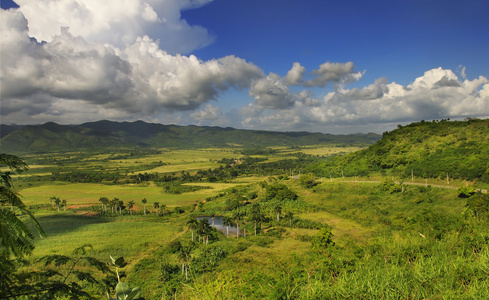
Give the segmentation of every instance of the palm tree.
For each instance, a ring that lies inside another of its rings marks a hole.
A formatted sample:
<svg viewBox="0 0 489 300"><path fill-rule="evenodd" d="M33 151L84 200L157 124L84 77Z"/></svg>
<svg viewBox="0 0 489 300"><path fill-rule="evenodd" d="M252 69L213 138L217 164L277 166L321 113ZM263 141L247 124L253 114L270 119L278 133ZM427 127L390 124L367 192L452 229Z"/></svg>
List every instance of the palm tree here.
<svg viewBox="0 0 489 300"><path fill-rule="evenodd" d="M246 237L246 220L244 219L242 220L243 230L243 236Z"/></svg>
<svg viewBox="0 0 489 300"><path fill-rule="evenodd" d="M189 245L182 246L184 245L182 245L178 254L179 254L179 257L182 261L182 275L185 274L186 281L187 279L188 281L188 277L189 263L191 259L191 257L190 253L192 249L193 248Z"/></svg>
<svg viewBox="0 0 489 300"><path fill-rule="evenodd" d="M164 204L161 205L162 210L162 214L164 217L165 213L165 209L168 207Z"/></svg>
<svg viewBox="0 0 489 300"><path fill-rule="evenodd" d="M279 222L280 216L281 210L282 212L282 208L279 204L275 205L274 210L274 211L277 215L277 222Z"/></svg>
<svg viewBox="0 0 489 300"><path fill-rule="evenodd" d="M239 222L241 218L244 214L243 212L238 209L233 213L233 220L237 221L236 222L237 231L236 235L238 239L239 237Z"/></svg>
<svg viewBox="0 0 489 300"><path fill-rule="evenodd" d="M254 222L254 229L255 237L257 234L257 224L262 222L264 217L261 211L259 204L256 203L252 205L250 212L250 221Z"/></svg>
<svg viewBox="0 0 489 300"><path fill-rule="evenodd" d="M102 204L103 209L106 213L107 209L107 204L109 203L109 199L106 197L102 197L99 200Z"/></svg>
<svg viewBox="0 0 489 300"><path fill-rule="evenodd" d="M109 205L110 203L112 213L114 213L114 209L116 213L117 211L117 206L119 202L119 199L118 198L114 198L111 200L110 201Z"/></svg>
<svg viewBox="0 0 489 300"><path fill-rule="evenodd" d="M223 218L222 216L223 225L226 226L226 236L229 237L229 226L233 224L233 219L229 217L225 216Z"/></svg>
<svg viewBox="0 0 489 300"><path fill-rule="evenodd" d="M211 228L209 224L207 219L200 219L202 220L198 220L197 229L197 230L199 234L199 242L200 240L200 236L202 236L202 242L206 241L207 244L208 242L208 234Z"/></svg>
<svg viewBox="0 0 489 300"><path fill-rule="evenodd" d="M194 230L197 229L198 224L198 220L194 217L190 219L186 224L191 231L192 233L192 243L194 240Z"/></svg>
<svg viewBox="0 0 489 300"><path fill-rule="evenodd" d="M128 207L130 211L131 216L132 215L134 206L135 205L134 200L133 202L132 200L128 202Z"/></svg>
<svg viewBox="0 0 489 300"><path fill-rule="evenodd" d="M63 209L65 212L66 210L67 200L65 199L63 199L61 205L62 203Z"/></svg>
<svg viewBox="0 0 489 300"><path fill-rule="evenodd" d="M290 211L286 213L284 217L284 218L289 220L289 226L292 227L292 222L294 215L291 211Z"/></svg>
<svg viewBox="0 0 489 300"><path fill-rule="evenodd" d="M55 207L55 201L57 198L58 197L54 196L50 198L50 200L53 210Z"/></svg>
<svg viewBox="0 0 489 300"><path fill-rule="evenodd" d="M118 200L117 204L119 208L119 212L121 216L122 214L122 209L124 205L124 202L122 200Z"/></svg>
<svg viewBox="0 0 489 300"><path fill-rule="evenodd" d="M158 215L159 202L154 202L153 205L155 209L155 213L157 217Z"/></svg>
<svg viewBox="0 0 489 300"><path fill-rule="evenodd" d="M146 215L146 206L147 200L148 199L144 198L143 197L142 202L144 206L144 215Z"/></svg>
<svg viewBox="0 0 489 300"><path fill-rule="evenodd" d="M57 208L58 212L59 211L59 207L61 202L62 201L58 198L55 199L55 204Z"/></svg>

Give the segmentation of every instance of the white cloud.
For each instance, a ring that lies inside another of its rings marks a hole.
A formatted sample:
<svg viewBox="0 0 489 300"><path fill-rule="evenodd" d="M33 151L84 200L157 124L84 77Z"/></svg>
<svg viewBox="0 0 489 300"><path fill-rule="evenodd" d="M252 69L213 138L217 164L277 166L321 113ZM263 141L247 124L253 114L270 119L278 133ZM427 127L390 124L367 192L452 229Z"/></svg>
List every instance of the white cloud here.
<svg viewBox="0 0 489 300"><path fill-rule="evenodd" d="M256 66L233 56L202 62L194 56L171 55L159 48L158 43L145 36L137 39L135 43L122 50L107 44L89 43L84 38L71 35L68 29L62 30L61 34L53 37L51 42L39 43L28 36L27 21L20 12L1 10L2 30L1 35L5 38L1 50L2 63L0 70L2 77L2 116L23 110L26 115L32 115L36 111L26 106L38 107L36 101L42 102L46 111L51 107L48 102L79 100L83 103L100 105L105 109L118 110L124 113L155 115L163 111L192 110L217 97L222 92L232 88L242 88L249 87L252 81L264 77L263 71ZM29 99L29 103L25 101L18 101L22 98Z"/></svg>
<svg viewBox="0 0 489 300"><path fill-rule="evenodd" d="M380 78L375 80L374 84L368 86L361 89L355 88L344 92L345 94L353 99L358 99L369 100L381 98L388 90L388 85L387 87L388 82L386 78Z"/></svg>
<svg viewBox="0 0 489 300"><path fill-rule="evenodd" d="M357 81L362 77L362 73L354 70L355 66L352 62L342 63L335 63L327 62L320 65L319 69L311 71L315 77L312 79L305 82L304 83L305 86L314 87L312 86L324 87L329 83L333 83L342 85Z"/></svg>
<svg viewBox="0 0 489 300"><path fill-rule="evenodd" d="M262 129L328 131L332 128L359 126L364 131L379 124L399 123L438 118L489 117L489 80L483 76L470 80L466 78L465 67L460 66L460 78L451 70L440 68L429 70L406 86L380 78L370 85L348 89L347 84L358 81L365 74L356 70L353 62L341 63L325 62L307 76L305 68L297 61L283 78L272 71L268 76L257 66L235 56L203 61L192 55L174 54L193 50L209 43L212 39L204 28L188 25L180 16L180 10L204 5L211 0L110 0L103 2L92 0L59 0L37 1L17 0L21 7L16 10L0 10L1 38L0 48L1 108L2 122L37 123L53 120L62 123L78 123L102 119L127 120L141 119L154 122L174 123L195 121L212 125L235 124L239 121L235 112L223 112L216 106L210 105L209 101L219 99L222 94L230 89L247 89L253 100L239 111L242 127ZM333 88L321 89L331 84ZM321 95L327 96L315 97L314 92ZM191 112L203 107L199 112Z"/></svg>
<svg viewBox="0 0 489 300"><path fill-rule="evenodd" d="M284 78L286 84L290 86L291 85L298 85L302 83L303 81L303 77L306 70L305 67L301 66L299 62L294 62L293 65L292 69L288 71L287 75Z"/></svg>
<svg viewBox="0 0 489 300"><path fill-rule="evenodd" d="M262 78L257 80L253 83L249 92L249 96L254 97L254 103L259 106L264 108L281 109L287 108L293 105L295 100L291 94L289 89L280 76L274 73L270 73L266 78Z"/></svg>
<svg viewBox="0 0 489 300"><path fill-rule="evenodd" d="M232 87L239 88L248 87L254 79L265 76L260 69L252 64L248 63L244 60L233 56L229 56L204 62L199 60L194 56L170 55L160 49L157 44L146 36L138 39L136 43L127 48L124 53L132 68L132 75L134 86L133 95L127 98L125 104L133 110L138 110L145 107L144 111L148 113L156 109L163 108L173 110L192 110L212 99L216 98L219 93Z"/></svg>
<svg viewBox="0 0 489 300"><path fill-rule="evenodd" d="M361 89L345 89L339 88L329 93L322 99L314 99L315 105L310 105L304 101L296 101L294 105L280 111L248 108L241 112L248 117L243 120L243 126L250 128L274 128L282 130L296 130L323 131L333 132L339 128L344 132L351 130L355 132L368 130L382 130L385 124L395 124L424 120L446 118L481 117L489 117L489 80L482 76L478 78L461 82L451 70L439 68L427 71L406 87L393 82L389 84L385 78L379 78L372 84ZM311 98L305 91L295 95L297 99L307 99L311 102Z"/></svg>
<svg viewBox="0 0 489 300"><path fill-rule="evenodd" d="M148 35L154 40L160 40L160 47L170 53L187 53L195 49L205 46L214 41L214 37L210 36L206 29L200 26L191 26L184 20L180 19L180 10L202 6L211 1L153 0L149 1L137 0L45 0L41 1L21 0L16 0L20 7L19 9L29 21L29 35L39 40L51 42L55 36L60 34L61 27L69 27L70 32L75 36L80 36L89 42L112 44L120 48L134 43L138 37Z"/></svg>
<svg viewBox="0 0 489 300"><path fill-rule="evenodd" d="M205 104L205 109L191 114L190 117L199 122L199 124L206 121L211 121L219 119L222 115L222 111L217 107L213 106L209 104Z"/></svg>

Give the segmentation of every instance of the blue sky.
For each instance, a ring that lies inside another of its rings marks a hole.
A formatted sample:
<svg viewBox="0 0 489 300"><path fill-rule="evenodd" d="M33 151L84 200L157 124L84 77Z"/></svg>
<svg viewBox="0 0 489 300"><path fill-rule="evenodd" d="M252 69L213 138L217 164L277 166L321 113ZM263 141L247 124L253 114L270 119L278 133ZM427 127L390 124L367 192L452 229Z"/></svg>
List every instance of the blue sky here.
<svg viewBox="0 0 489 300"><path fill-rule="evenodd" d="M2 1L2 123L34 124L52 121L65 124L106 119L121 121L144 120L148 122L221 126L252 129L325 132L329 133L382 132L413 121L447 118L460 119L471 117L488 118L489 112L489 2L477 0L461 1L427 1L213 0L138 0L116 1L76 0L17 1L19 8L10 8L11 1Z"/></svg>
<svg viewBox="0 0 489 300"><path fill-rule="evenodd" d="M343 62L352 61L360 68L367 69L366 78L371 80L383 76L394 79L400 84L408 84L416 76L422 75L426 70L441 66L446 68L455 69L461 64L468 68L468 76L489 75L489 38L488 1L374 1L274 0L270 1L256 0L218 0L200 8L184 11L181 16L191 24L205 26L216 38L216 42L204 48L191 52L204 60L230 55L235 55L246 59L260 66L266 72L286 73L294 61L298 61L311 70L326 61Z"/></svg>

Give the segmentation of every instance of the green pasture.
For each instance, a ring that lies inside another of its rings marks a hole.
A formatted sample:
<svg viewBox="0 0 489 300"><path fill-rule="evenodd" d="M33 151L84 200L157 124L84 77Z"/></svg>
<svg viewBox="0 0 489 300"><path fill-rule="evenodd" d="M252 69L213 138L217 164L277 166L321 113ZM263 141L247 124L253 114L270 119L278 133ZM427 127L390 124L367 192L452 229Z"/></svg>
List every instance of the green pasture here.
<svg viewBox="0 0 489 300"><path fill-rule="evenodd" d="M70 254L72 250L85 244L91 244L94 248L94 256L103 260L108 260L109 256L125 256L129 261L134 261L151 254L154 249L168 243L177 236L182 234L181 222L156 217L152 215L144 216L126 216L118 218L109 218L78 215L72 211L60 212L42 212L35 215L37 219L47 234L46 238L37 240L34 258L52 254L60 254L65 255Z"/></svg>
<svg viewBox="0 0 489 300"><path fill-rule="evenodd" d="M153 211L153 202L159 202L160 206L165 204L169 208L177 206L188 206L204 200L208 197L218 194L222 190L229 189L247 182L239 181L228 183L188 183L185 185L191 185L204 186L208 188L193 192L181 194L173 194L165 193L162 188L152 185L142 184L138 185L134 184L130 185L111 185L84 183L61 183L47 184L37 187L25 188L19 191L25 204L29 206L38 205L50 206L50 198L54 196L67 200L67 206L81 206L102 205L98 200L102 197L106 197L110 199L117 198L125 202L134 201L136 204L135 211L142 210L142 199L147 198L146 210Z"/></svg>
<svg viewBox="0 0 489 300"><path fill-rule="evenodd" d="M291 153L295 153L299 152L310 155L321 156L327 156L336 155L341 153L345 153L343 154L354 152L365 148L366 147L350 146L344 146L324 145L318 145L314 146L304 146L297 150L290 150L286 152Z"/></svg>
<svg viewBox="0 0 489 300"><path fill-rule="evenodd" d="M344 239L353 239L359 241L365 241L371 236L374 231L370 228L363 226L357 222L353 220L335 215L325 211L319 212L304 213L299 215L299 217L305 219L327 224L332 227L332 232L334 236L334 240L338 242Z"/></svg>

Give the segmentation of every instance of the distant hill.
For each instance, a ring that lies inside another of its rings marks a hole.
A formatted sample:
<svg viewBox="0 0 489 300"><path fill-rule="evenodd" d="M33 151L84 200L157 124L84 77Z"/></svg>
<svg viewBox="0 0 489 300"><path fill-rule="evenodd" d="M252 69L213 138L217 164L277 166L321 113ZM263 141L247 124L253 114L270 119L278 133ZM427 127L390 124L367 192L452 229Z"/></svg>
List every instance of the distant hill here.
<svg viewBox="0 0 489 300"><path fill-rule="evenodd" d="M309 169L323 176L341 176L341 171L347 176L364 176L372 172L379 172L389 175L402 176L409 179L413 173L416 177L433 178L437 177L446 178L447 172L451 178L457 178L489 182L489 120L470 119L465 121L451 121L445 120L429 122L422 121L405 126L400 126L395 130L384 133L381 140L363 150L322 162Z"/></svg>
<svg viewBox="0 0 489 300"><path fill-rule="evenodd" d="M381 138L378 134L372 134L334 135L330 134L301 132L285 132L250 130L217 127L164 125L140 121L132 122L116 122L104 120L76 125L61 125L51 122L40 125L13 126L7 125L2 125L0 151L6 153L32 153L83 150L100 150L111 148L155 147L161 148L166 147L183 148L216 147L238 145L245 147L288 146L294 146L324 144L369 145Z"/></svg>

